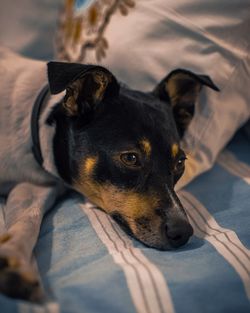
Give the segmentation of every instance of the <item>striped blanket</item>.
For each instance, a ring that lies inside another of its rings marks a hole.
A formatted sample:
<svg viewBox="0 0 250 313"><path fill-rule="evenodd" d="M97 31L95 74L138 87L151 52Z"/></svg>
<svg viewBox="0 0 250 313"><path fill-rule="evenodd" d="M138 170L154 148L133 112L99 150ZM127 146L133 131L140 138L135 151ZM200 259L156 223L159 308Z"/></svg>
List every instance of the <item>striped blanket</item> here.
<svg viewBox="0 0 250 313"><path fill-rule="evenodd" d="M108 216L86 203L74 193L62 200L45 218L35 252L35 256L49 300L42 306L34 305L0 296L0 313L30 312L109 313L183 313L250 312L250 155L249 139L239 132L220 155L213 169L199 177L179 193L180 197L188 212L189 218L194 228L195 234L187 246L173 252L159 251L148 248L123 233L120 229ZM0 215L0 229L4 218ZM2 198L1 205L5 204Z"/></svg>

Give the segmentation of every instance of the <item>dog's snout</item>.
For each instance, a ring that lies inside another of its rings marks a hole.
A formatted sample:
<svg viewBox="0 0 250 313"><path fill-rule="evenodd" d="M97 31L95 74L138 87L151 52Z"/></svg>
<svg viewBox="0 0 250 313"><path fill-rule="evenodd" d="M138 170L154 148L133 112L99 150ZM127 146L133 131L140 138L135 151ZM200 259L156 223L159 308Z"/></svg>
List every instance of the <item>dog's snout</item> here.
<svg viewBox="0 0 250 313"><path fill-rule="evenodd" d="M189 224L187 220L183 219L176 219L173 221L170 222L172 223L166 223L165 228L166 236L170 246L173 248L177 248L185 244L186 244L189 239L193 234L193 229L191 225Z"/></svg>

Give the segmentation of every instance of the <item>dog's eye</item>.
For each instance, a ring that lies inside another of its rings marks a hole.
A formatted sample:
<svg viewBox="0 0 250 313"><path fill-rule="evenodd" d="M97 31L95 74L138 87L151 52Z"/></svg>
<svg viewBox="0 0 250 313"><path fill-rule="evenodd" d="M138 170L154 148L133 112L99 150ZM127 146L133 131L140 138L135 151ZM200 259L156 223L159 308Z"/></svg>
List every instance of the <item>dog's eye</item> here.
<svg viewBox="0 0 250 313"><path fill-rule="evenodd" d="M175 166L175 170L178 171L183 170L183 169L185 165L185 160L187 159L185 155L182 155L182 157L181 155L177 161L176 165Z"/></svg>
<svg viewBox="0 0 250 313"><path fill-rule="evenodd" d="M139 158L138 154L134 153L124 153L120 155L120 158L123 163L127 166L133 167L140 166Z"/></svg>

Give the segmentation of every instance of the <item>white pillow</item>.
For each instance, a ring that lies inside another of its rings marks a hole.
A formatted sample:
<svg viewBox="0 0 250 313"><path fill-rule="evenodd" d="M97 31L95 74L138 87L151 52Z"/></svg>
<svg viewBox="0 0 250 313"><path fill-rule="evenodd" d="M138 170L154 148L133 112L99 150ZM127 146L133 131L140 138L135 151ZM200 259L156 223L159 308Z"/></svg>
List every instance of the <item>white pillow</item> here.
<svg viewBox="0 0 250 313"><path fill-rule="evenodd" d="M184 175L179 184L179 188L201 173L209 169L213 164L218 154L231 138L235 132L250 116L250 82L249 78L250 66L249 52L250 48L250 19L249 0L232 1L198 0L142 0L138 1L126 0L120 1L109 0L105 1L94 1L84 10L76 10L75 29L72 33L71 40L61 41L61 49L69 60L87 63L100 63L109 68L118 78L126 83L131 87L143 90L152 90L161 79L170 71L177 68L183 68L202 74L208 75L220 89L220 93L204 88L197 102L195 115L184 137L183 146L188 155L186 170ZM80 24L83 29L83 33L77 32ZM80 48L82 54L79 59ZM61 40L64 35L61 31ZM101 57L105 52L106 56Z"/></svg>

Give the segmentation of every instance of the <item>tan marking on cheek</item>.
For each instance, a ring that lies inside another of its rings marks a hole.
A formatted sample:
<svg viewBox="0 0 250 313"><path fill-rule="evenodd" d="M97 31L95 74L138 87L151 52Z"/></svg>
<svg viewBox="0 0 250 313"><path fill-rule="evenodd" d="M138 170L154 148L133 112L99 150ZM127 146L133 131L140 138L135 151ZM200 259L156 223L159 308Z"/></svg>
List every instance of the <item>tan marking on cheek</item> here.
<svg viewBox="0 0 250 313"><path fill-rule="evenodd" d="M73 188L85 196L92 202L96 205L102 208L104 208L104 206L102 198L102 186L94 181L93 179L88 176L81 176L78 180L73 183Z"/></svg>
<svg viewBox="0 0 250 313"><path fill-rule="evenodd" d="M129 225L133 233L140 238L141 234L141 229L137 226L136 220L140 218L146 218L150 220L150 226L152 230L159 229L161 221L160 217L155 214L155 209L158 205L160 199L154 194L149 195L145 194L146 195L141 194L131 191L125 191L117 188L111 185L104 184L100 184L92 180L91 178L85 177L85 179L77 185L74 186L77 190L84 194L92 202L104 210L106 213L111 214L114 212L119 212Z"/></svg>
<svg viewBox="0 0 250 313"><path fill-rule="evenodd" d="M122 191L113 187L112 186L110 191L108 187L106 192L103 196L103 201L105 208L104 208L107 213L111 213L115 211L119 212L129 225L132 232L136 235L140 233L136 220L140 218L146 218L150 221L151 227L155 227L155 223L159 224L159 217L155 213L155 209L158 205L160 199L155 195L141 194L131 191Z"/></svg>
<svg viewBox="0 0 250 313"><path fill-rule="evenodd" d="M137 218L146 217L150 219L154 219L155 215L154 209L158 206L159 200L158 196L153 194L141 194L137 192L120 189L112 185L99 183L92 178L91 175L96 164L97 158L90 157L85 160L80 168L78 179L74 181L73 187L88 198L92 202L101 208L107 213L110 214L117 211L124 217L131 227L134 232L136 231L136 225L135 221Z"/></svg>
<svg viewBox="0 0 250 313"><path fill-rule="evenodd" d="M143 150L148 158L149 156L150 158L151 150L152 150L151 145L148 139L144 139L140 141L141 147L142 145Z"/></svg>
<svg viewBox="0 0 250 313"><path fill-rule="evenodd" d="M171 152L173 157L175 158L177 155L179 151L179 147L178 144L174 143L171 148Z"/></svg>
<svg viewBox="0 0 250 313"><path fill-rule="evenodd" d="M131 191L127 191L121 190L113 186L106 186L105 191L102 196L103 201L105 206L104 208L108 213L110 212L117 211L126 217L130 217L134 219L144 216L150 216L153 214L154 210L157 206L159 201L158 197L154 195L142 194L135 192Z"/></svg>
<svg viewBox="0 0 250 313"><path fill-rule="evenodd" d="M84 171L87 175L91 175L93 172L94 168L96 165L97 161L97 157L88 157L85 161L84 167Z"/></svg>
<svg viewBox="0 0 250 313"><path fill-rule="evenodd" d="M74 180L73 184L73 188L75 189L82 194L90 199L90 201L99 206L103 209L103 204L101 196L102 185L98 183L92 178L92 174L95 166L96 166L98 158L96 157L89 157L84 161L83 161L79 168L79 170L78 177Z"/></svg>

